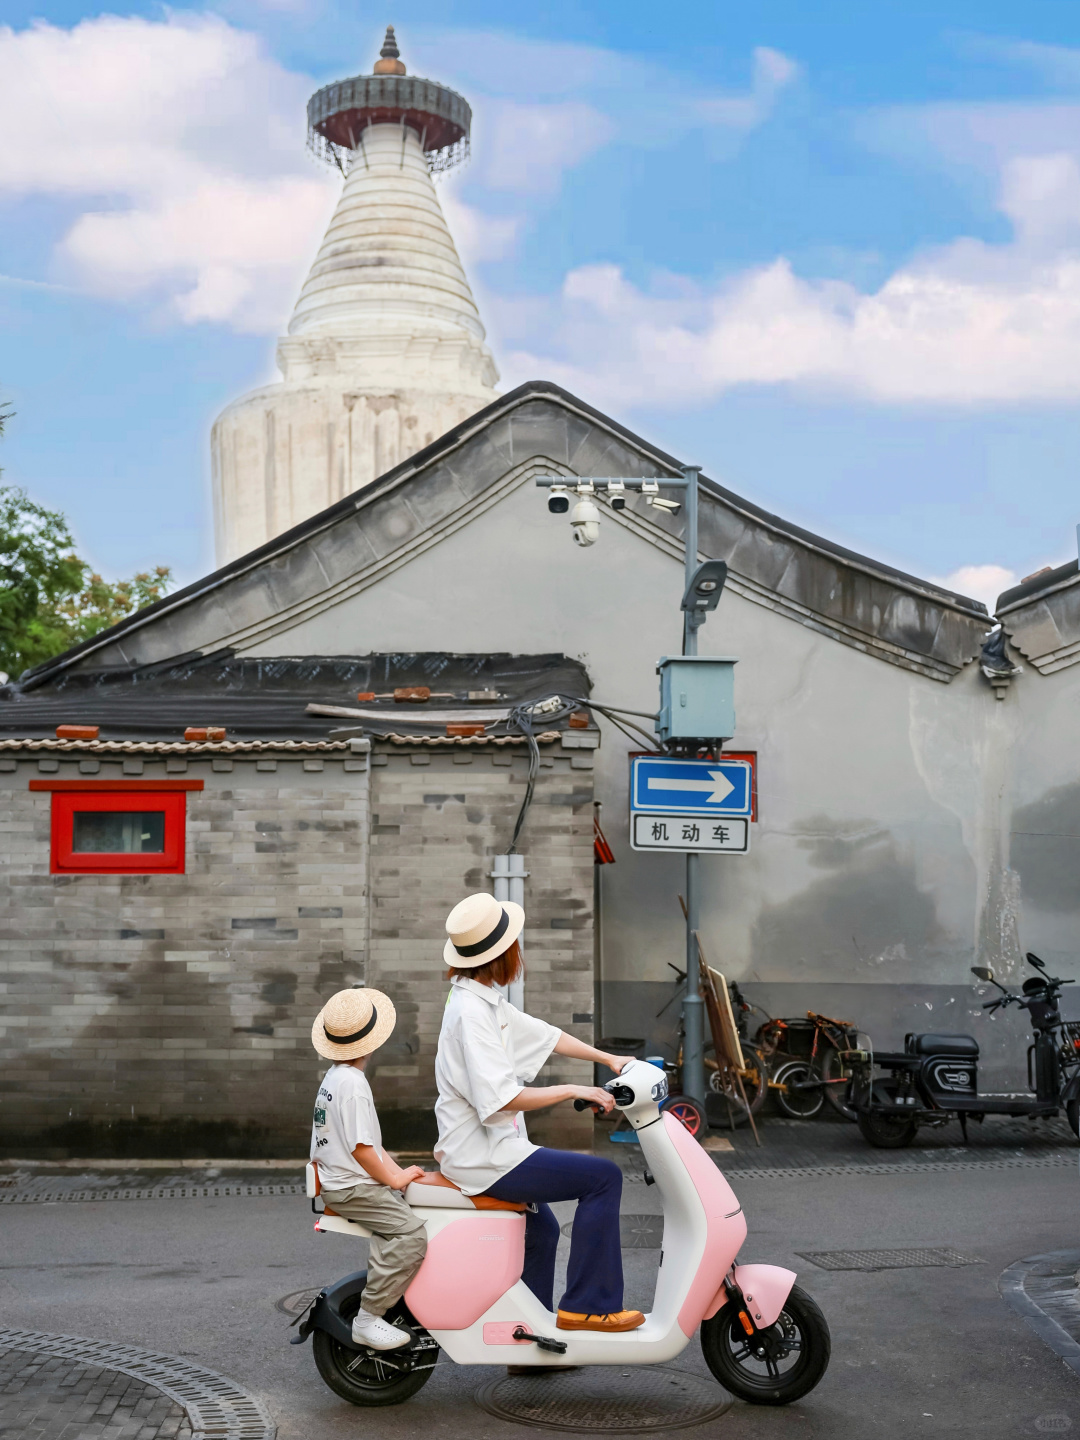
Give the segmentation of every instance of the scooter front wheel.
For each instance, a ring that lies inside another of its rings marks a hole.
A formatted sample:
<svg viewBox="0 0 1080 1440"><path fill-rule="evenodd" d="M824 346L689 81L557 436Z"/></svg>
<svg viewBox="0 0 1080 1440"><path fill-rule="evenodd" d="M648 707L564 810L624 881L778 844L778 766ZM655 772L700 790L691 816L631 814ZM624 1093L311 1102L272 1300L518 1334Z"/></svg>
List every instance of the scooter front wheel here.
<svg viewBox="0 0 1080 1440"><path fill-rule="evenodd" d="M831 1352L831 1335L824 1316L814 1300L796 1284L791 1291L775 1324L748 1337L734 1305L729 1301L713 1317L701 1323L700 1340L703 1356L714 1378L733 1395L751 1404L784 1405L801 1398L817 1385L827 1369Z"/></svg>
<svg viewBox="0 0 1080 1440"><path fill-rule="evenodd" d="M401 1404L418 1392L429 1378L432 1367L404 1370L401 1351L375 1352L369 1350L357 1351L343 1344L325 1331L316 1328L312 1336L314 1358L321 1378L335 1394L354 1405L368 1407ZM342 1306L342 1318L350 1323L359 1306L360 1296ZM392 1323L406 1312L399 1301L384 1317Z"/></svg>

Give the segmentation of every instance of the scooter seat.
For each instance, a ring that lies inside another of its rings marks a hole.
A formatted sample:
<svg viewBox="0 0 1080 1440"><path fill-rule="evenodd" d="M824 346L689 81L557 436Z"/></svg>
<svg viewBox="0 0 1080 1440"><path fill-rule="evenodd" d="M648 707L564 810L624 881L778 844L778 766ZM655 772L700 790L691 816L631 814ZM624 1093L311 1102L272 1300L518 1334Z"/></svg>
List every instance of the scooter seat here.
<svg viewBox="0 0 1080 1440"><path fill-rule="evenodd" d="M528 1208L524 1203L503 1201L481 1195L468 1197L447 1177L437 1172L430 1172L421 1180L412 1182L405 1190L405 1199L410 1206L422 1208L449 1208L468 1211L483 1210L498 1210L522 1213Z"/></svg>
<svg viewBox="0 0 1080 1440"><path fill-rule="evenodd" d="M923 1033L925 1034L908 1034L905 1039L907 1053L914 1055L932 1055L979 1058L979 1047L977 1041L969 1035L953 1034Z"/></svg>

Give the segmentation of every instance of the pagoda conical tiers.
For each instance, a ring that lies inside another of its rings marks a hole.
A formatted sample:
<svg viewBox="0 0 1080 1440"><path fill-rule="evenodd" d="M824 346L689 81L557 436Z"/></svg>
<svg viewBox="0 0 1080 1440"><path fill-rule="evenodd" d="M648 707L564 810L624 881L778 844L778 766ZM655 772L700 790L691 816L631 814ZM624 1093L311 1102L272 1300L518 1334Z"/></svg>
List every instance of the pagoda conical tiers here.
<svg viewBox="0 0 1080 1440"><path fill-rule="evenodd" d="M469 104L460 94L435 82L411 75L375 75L355 77L326 86L311 97L307 109L309 147L320 157L345 169L351 164L363 163L365 130L374 125L393 124L415 131L432 172L443 172L468 157L472 113Z"/></svg>

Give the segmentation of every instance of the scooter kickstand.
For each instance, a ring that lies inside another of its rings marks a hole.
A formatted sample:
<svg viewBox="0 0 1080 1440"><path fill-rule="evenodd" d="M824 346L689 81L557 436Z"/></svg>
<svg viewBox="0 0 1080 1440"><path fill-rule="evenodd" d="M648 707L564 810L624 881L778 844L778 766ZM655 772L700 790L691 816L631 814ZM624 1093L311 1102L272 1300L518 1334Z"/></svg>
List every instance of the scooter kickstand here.
<svg viewBox="0 0 1080 1440"><path fill-rule="evenodd" d="M969 1143L967 1114L962 1111L958 1115L959 1120L965 1145Z"/></svg>
<svg viewBox="0 0 1080 1440"><path fill-rule="evenodd" d="M511 1333L514 1341L530 1341L536 1343L539 1349L558 1354L565 1354L568 1348L567 1343L558 1340L551 1337L535 1334L520 1325Z"/></svg>

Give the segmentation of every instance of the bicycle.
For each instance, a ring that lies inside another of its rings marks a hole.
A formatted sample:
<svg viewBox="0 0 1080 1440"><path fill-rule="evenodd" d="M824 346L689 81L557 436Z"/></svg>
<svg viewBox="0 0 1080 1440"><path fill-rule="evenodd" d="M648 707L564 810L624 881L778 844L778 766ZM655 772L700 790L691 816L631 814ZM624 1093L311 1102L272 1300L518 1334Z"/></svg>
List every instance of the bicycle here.
<svg viewBox="0 0 1080 1440"><path fill-rule="evenodd" d="M808 1011L805 1019L768 1019L757 1031L755 1039L771 1070L768 1087L782 1113L793 1119L812 1119L820 1113L826 1103L847 1120L855 1121L856 1112L849 1102L849 1088L853 1072L847 1054L857 1049L857 1032L855 1024Z"/></svg>

